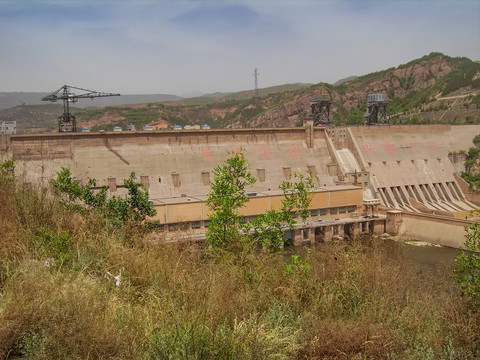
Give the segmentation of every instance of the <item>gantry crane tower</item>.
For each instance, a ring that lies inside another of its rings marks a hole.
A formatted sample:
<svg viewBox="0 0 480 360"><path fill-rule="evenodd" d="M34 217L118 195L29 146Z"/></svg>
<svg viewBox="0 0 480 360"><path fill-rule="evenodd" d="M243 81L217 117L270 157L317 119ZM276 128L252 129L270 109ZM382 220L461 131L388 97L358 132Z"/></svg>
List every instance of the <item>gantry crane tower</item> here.
<svg viewBox="0 0 480 360"><path fill-rule="evenodd" d="M92 90L84 89L66 85L65 85L56 91L42 98L41 100L44 101L56 102L63 99L64 110L63 114L59 118L58 124L58 128L59 132L76 132L77 130L76 121L75 116L71 114L69 108L69 104L77 102L81 98L89 98L93 100L93 98L98 97L120 96L120 94L97 92ZM70 90L80 91L83 93L74 93Z"/></svg>
<svg viewBox="0 0 480 360"><path fill-rule="evenodd" d="M373 94L369 94L367 98L367 107L365 115L366 125L388 125L387 112L387 104L386 99L384 94L380 93Z"/></svg>
<svg viewBox="0 0 480 360"><path fill-rule="evenodd" d="M313 117L314 121L314 126L323 126L330 125L330 114L331 102L328 93L321 93L320 97L316 96L313 97L310 103L311 116Z"/></svg>

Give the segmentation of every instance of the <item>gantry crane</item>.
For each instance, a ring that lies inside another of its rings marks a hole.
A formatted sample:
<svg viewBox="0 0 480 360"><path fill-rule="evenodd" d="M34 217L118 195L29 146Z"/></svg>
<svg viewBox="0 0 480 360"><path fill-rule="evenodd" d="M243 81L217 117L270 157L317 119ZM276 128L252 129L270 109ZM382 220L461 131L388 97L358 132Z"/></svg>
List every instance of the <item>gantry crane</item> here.
<svg viewBox="0 0 480 360"><path fill-rule="evenodd" d="M325 126L330 125L330 114L331 102L328 93L321 93L320 97L316 96L313 97L310 103L311 116L313 117L314 122L314 126Z"/></svg>
<svg viewBox="0 0 480 360"><path fill-rule="evenodd" d="M64 110L63 114L59 118L58 124L58 128L59 132L76 132L77 130L76 121L75 116L70 113L69 106L69 102L73 103L77 102L81 98L89 98L93 100L93 98L98 97L120 96L120 94L97 92L92 90L84 89L66 85L65 85L56 91L42 98L41 100L44 101L56 102L63 99ZM71 92L72 89L77 90L83 93L75 93Z"/></svg>

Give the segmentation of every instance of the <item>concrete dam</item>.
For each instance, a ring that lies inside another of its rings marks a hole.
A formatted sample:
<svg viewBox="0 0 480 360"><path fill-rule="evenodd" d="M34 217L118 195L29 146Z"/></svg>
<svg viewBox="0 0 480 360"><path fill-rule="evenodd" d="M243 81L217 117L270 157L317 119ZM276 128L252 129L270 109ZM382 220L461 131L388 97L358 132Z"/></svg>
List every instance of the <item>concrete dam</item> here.
<svg viewBox="0 0 480 360"><path fill-rule="evenodd" d="M243 150L249 162L251 172L258 180L247 191L254 199L245 211L245 216L254 216L279 205L279 185L294 172L311 172L317 185L309 222L321 224L302 234L299 243L324 239L330 228L316 231L330 224L332 237L374 230L378 232L390 231L414 236L409 230L416 228L409 219L422 217L421 221L431 221L432 227L439 223L455 224L460 230L441 235L447 237L436 242L458 247L463 241L463 228L466 214L478 206L466 199L465 186L458 174L463 168L463 158L451 155L473 147L473 138L480 133L480 125L429 125L334 127L315 128L312 122L307 122L303 128L155 131L18 135L2 136L0 142L2 158L14 157L18 173L28 182L47 184L63 166L69 168L76 179L84 184L90 178L96 179L95 187L108 186L111 194L122 194L123 180L134 171L147 189L158 211L157 219L169 229L185 224L193 229L203 229L208 226L208 209L204 203L213 179L212 170L226 159L229 152ZM360 214L368 212L370 203L372 210L394 210L405 215L363 220ZM335 221L345 225L349 220L357 224L351 229L343 225L335 231ZM359 223L374 222L368 226Z"/></svg>

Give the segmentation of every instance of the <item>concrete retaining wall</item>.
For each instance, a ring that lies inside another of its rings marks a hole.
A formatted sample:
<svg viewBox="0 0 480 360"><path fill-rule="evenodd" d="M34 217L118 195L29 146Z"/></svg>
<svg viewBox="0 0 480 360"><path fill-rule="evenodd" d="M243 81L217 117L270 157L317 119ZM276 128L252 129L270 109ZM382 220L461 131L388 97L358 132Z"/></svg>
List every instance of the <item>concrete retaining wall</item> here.
<svg viewBox="0 0 480 360"><path fill-rule="evenodd" d="M473 221L463 220L452 218L426 215L422 214L403 213L403 218L399 230L399 235L410 238L450 247L457 248L461 247L465 240L465 226L469 226Z"/></svg>

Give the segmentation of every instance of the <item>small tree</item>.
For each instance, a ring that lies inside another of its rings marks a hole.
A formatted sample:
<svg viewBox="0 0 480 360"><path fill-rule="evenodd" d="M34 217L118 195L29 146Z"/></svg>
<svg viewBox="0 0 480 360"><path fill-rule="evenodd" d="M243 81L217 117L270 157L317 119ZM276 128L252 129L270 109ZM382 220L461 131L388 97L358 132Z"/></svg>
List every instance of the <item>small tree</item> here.
<svg viewBox="0 0 480 360"><path fill-rule="evenodd" d="M248 238L260 247L275 251L282 247L286 239L284 235L284 229L294 229L296 222L294 217L295 213L305 221L313 194L314 183L311 176L305 176L299 173L294 173L294 181L283 181L279 188L283 190L284 196L280 210L271 209L264 214L258 216L250 223L242 222L243 217L238 212L249 200L245 193L245 188L256 181L248 169L248 163L243 153L239 152L227 159L223 165L219 165L213 170L214 178L208 198L207 203L212 211L209 217L210 222L206 237L210 245L219 248L232 248L232 241L240 242L241 238Z"/></svg>
<svg viewBox="0 0 480 360"><path fill-rule="evenodd" d="M283 181L279 188L283 190L285 199L282 202L282 211L292 213L293 210L301 217L303 221L308 217L308 211L313 195L312 191L315 186L311 173L306 176L300 173L296 172L294 174L294 181Z"/></svg>
<svg viewBox="0 0 480 360"><path fill-rule="evenodd" d="M71 171L67 168L62 167L62 168L57 174L57 178L51 181L54 193L59 196L66 198L65 200L71 203L77 202L81 198L82 192L81 185L72 178Z"/></svg>
<svg viewBox="0 0 480 360"><path fill-rule="evenodd" d="M463 292L466 299L467 303L474 312L478 311L480 306L480 222L475 222L465 228L466 234L466 239L464 246L458 254L455 260L454 280ZM469 217L480 216L480 210L476 210L471 212Z"/></svg>
<svg viewBox="0 0 480 360"><path fill-rule="evenodd" d="M292 214L296 214L302 218L303 222L308 216L308 210L313 196L314 182L310 173L308 177L300 173L295 172L293 181L284 180L279 187L284 192L284 198L282 201L282 207L280 211L272 209L268 211L264 214L255 218L250 225L251 229L249 229L252 238L260 247L266 247L271 251L276 251L282 247L286 240L283 229L287 228L293 231L297 222Z"/></svg>
<svg viewBox="0 0 480 360"><path fill-rule="evenodd" d="M72 178L71 171L67 168L62 167L62 168L57 174L57 178L51 181L54 193L59 196L63 197L65 201L72 205L77 205L86 206L91 209L99 208L104 206L106 201L107 187L103 186L96 194L92 188L96 180L92 179L88 181L87 185L83 186Z"/></svg>
<svg viewBox="0 0 480 360"><path fill-rule="evenodd" d="M125 198L114 196L108 199L106 203L106 206L112 219L114 224L119 224L124 222L129 219L139 222L144 221L147 216L153 216L157 213L152 204L149 200L148 191L142 184L135 181L136 177L135 173L131 172L129 179L124 179L124 185L128 192L127 196Z"/></svg>
<svg viewBox="0 0 480 360"><path fill-rule="evenodd" d="M226 160L224 164L217 166L213 171L214 179L211 185L211 190L208 196L207 204L213 212L209 216L210 223L206 235L208 243L214 247L227 247L231 245L231 241L239 239L242 235L240 223L242 218L239 214L239 210L249 200L245 193L245 188L250 185L254 184L256 180L248 169L247 161L242 151L233 154Z"/></svg>
<svg viewBox="0 0 480 360"><path fill-rule="evenodd" d="M95 180L91 178L86 185L82 186L72 178L70 170L66 168L62 168L57 174L57 178L51 181L55 195L62 196L69 205L79 208L87 208L93 210L99 210L105 212L114 225L119 225L130 219L139 222L144 221L147 216L154 216L156 213L152 203L149 202L148 191L142 184L135 181L136 177L134 172L131 173L129 178L124 180L124 185L128 192L126 197L113 196L107 199L107 187L103 186L99 191L94 192L93 187Z"/></svg>

